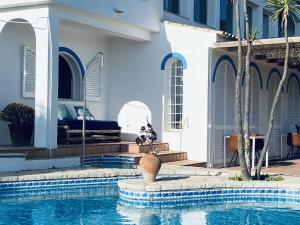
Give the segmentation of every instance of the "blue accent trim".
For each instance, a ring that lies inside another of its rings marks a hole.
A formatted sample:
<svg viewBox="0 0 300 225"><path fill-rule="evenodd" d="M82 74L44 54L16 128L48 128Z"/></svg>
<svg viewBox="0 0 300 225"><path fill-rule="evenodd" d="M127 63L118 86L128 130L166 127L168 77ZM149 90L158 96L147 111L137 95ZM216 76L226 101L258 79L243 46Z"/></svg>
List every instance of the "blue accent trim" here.
<svg viewBox="0 0 300 225"><path fill-rule="evenodd" d="M78 65L80 69L82 79L84 77L85 73L85 69L79 57L74 51L69 48L65 47L59 47L59 52L62 53L66 53L73 57L76 62Z"/></svg>
<svg viewBox="0 0 300 225"><path fill-rule="evenodd" d="M299 97L300 95L300 82L298 77L295 73L291 73L293 74L290 74L287 85L286 89L286 93L288 93L288 90L290 82L292 78L295 78L298 85Z"/></svg>
<svg viewBox="0 0 300 225"><path fill-rule="evenodd" d="M250 67L254 67L257 72L259 77L261 91L263 89L263 85L262 76L260 71L259 68L256 63L252 62L250 62ZM244 86L245 72L245 70L243 75L242 82L242 86Z"/></svg>
<svg viewBox="0 0 300 225"><path fill-rule="evenodd" d="M236 78L237 72L234 61L233 62L232 58L227 55L224 55L220 57L215 66L212 78L212 81L215 82L216 77L216 73L219 66L223 61L227 61L231 64L235 74L234 74Z"/></svg>
<svg viewBox="0 0 300 225"><path fill-rule="evenodd" d="M278 69L274 68L269 72L266 86L266 90L268 90L268 88L272 73L273 74L278 74L276 75L280 78L278 79L281 80L281 75ZM283 86L282 88L282 92L284 92Z"/></svg>
<svg viewBox="0 0 300 225"><path fill-rule="evenodd" d="M182 54L174 52L175 53L170 53L164 57L164 59L162 61L161 66L161 70L165 70L166 66L167 63L169 59L174 58L172 57L176 58L182 62L183 68L183 69L187 69L187 62L185 58Z"/></svg>

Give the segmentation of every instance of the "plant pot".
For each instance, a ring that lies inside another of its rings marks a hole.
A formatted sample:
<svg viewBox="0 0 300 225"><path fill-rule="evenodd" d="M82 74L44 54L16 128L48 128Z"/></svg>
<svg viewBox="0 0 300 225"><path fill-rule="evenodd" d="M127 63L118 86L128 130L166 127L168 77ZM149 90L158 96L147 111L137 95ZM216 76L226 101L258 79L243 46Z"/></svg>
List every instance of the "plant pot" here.
<svg viewBox="0 0 300 225"><path fill-rule="evenodd" d="M27 146L31 145L32 136L33 132L33 126L29 125L15 125L9 124L9 129L12 142L13 145L20 146Z"/></svg>
<svg viewBox="0 0 300 225"><path fill-rule="evenodd" d="M143 178L145 182L154 182L159 171L161 167L161 163L160 159L156 156L151 154L145 154L140 160L139 164L141 171L142 169Z"/></svg>

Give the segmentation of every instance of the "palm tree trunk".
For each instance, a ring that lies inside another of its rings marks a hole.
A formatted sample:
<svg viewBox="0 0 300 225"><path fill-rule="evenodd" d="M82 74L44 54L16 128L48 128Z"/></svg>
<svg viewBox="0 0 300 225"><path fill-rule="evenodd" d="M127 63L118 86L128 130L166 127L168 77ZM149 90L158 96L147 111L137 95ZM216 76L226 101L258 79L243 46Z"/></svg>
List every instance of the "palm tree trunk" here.
<svg viewBox="0 0 300 225"><path fill-rule="evenodd" d="M281 94L281 92L282 88L287 76L288 65L289 47L287 27L288 21L287 15L285 12L283 13L284 23L285 41L286 49L285 53L284 70L282 78L277 89L276 94L274 98L270 114L268 128L264 145L256 170L256 175L257 179L260 179L260 176L261 170L265 156L267 150L269 145L270 140L272 133L273 126L275 114L276 107Z"/></svg>
<svg viewBox="0 0 300 225"><path fill-rule="evenodd" d="M250 158L250 150L249 119L249 115L250 95L250 63L251 47L250 38L249 21L247 9L247 0L244 0L244 12L245 26L247 45L247 52L245 62L245 96L244 101L245 99L244 106L243 129L245 141L244 151L245 153L245 158L248 171L251 173Z"/></svg>
<svg viewBox="0 0 300 225"><path fill-rule="evenodd" d="M235 102L236 118L236 122L238 134L238 150L240 166L241 171L243 180L248 180L250 179L250 175L247 169L244 152L243 149L243 131L242 127L241 106L241 85L242 63L242 42L241 38L240 21L240 0L236 0L235 5L236 3L236 26L237 30L238 46L238 58L237 73L235 87Z"/></svg>

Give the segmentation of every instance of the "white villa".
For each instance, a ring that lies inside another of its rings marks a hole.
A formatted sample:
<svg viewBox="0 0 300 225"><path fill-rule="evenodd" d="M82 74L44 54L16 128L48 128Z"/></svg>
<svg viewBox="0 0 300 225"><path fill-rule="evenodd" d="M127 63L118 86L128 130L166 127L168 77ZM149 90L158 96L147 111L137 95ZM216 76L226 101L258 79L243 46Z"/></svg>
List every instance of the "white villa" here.
<svg viewBox="0 0 300 225"><path fill-rule="evenodd" d="M122 140L132 141L148 118L159 135L159 141L169 143L172 149L186 151L189 159L206 162L209 167L222 166L230 161L232 154L228 151L224 160L224 136L234 134L234 92L236 68L235 17L235 10L228 0L83 0L0 0L0 92L0 110L12 102L24 103L35 108L35 121L34 146L49 149L57 149L57 112L59 104L82 105L82 77L86 75L87 99L88 108L97 120L116 120L122 128ZM252 77L251 84L251 132L266 133L268 115L273 98L283 70L283 58L272 58L272 51L282 51L283 38L280 26L272 21L269 11L264 10L264 0L250 0L248 9L252 28L257 29L261 39L254 46L265 46L264 53L254 49L251 66ZM289 23L289 31L295 58L289 69L289 77L284 87L277 111L273 135L268 153L271 159L283 158L287 155L286 132L295 130L294 123L300 123L300 63L297 59L300 48L300 23ZM11 144L7 123L0 122L0 145L7 145ZM94 63L92 72L85 73L86 67L98 52L103 53L102 63Z"/></svg>

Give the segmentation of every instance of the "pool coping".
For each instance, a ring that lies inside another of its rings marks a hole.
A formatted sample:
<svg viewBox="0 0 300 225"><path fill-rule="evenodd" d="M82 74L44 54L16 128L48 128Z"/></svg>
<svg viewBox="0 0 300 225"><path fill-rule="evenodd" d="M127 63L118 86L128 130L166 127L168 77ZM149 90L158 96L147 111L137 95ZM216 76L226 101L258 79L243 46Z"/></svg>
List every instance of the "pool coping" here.
<svg viewBox="0 0 300 225"><path fill-rule="evenodd" d="M220 177L206 177L192 176L184 178L169 180L161 180L151 183L144 182L142 179L138 179L122 180L118 181L119 193L121 199L124 205L128 205L140 207L156 206L158 207L176 205L183 205L196 204L196 199L201 202L214 200L216 202L225 197L234 198L229 201L234 201L235 198L246 197L250 201L252 197L262 196L276 200L287 201L280 199L282 197L289 198L298 203L300 203L300 177L291 177L284 181L230 181L228 176ZM211 200L207 200L206 198L211 198ZM227 193L227 195L221 193Z"/></svg>
<svg viewBox="0 0 300 225"><path fill-rule="evenodd" d="M40 181L55 180L72 179L95 178L101 178L123 176L140 176L142 172L138 169L125 169L103 168L87 167L85 168L79 168L59 169L39 170L31 171L9 172L0 172L0 183L7 182L32 181ZM195 168L179 166L165 166L163 165L160 171L159 175L168 175L172 176L174 175L197 176L221 176L221 171L216 169L199 168Z"/></svg>

